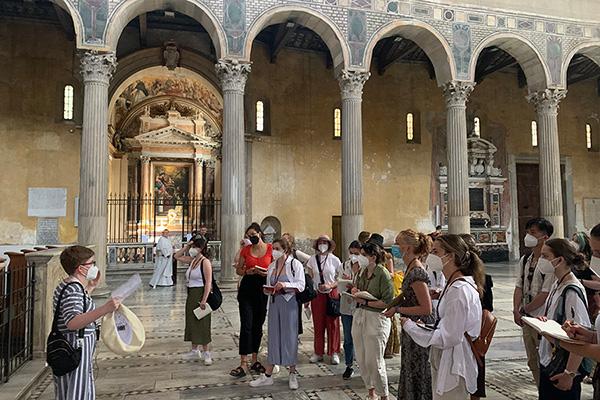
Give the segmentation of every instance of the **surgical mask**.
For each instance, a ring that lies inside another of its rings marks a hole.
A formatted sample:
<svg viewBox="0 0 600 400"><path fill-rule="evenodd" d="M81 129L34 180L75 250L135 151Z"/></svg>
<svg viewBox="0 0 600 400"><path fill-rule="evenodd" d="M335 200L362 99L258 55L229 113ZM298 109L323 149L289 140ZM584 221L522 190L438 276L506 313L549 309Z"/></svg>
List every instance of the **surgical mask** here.
<svg viewBox="0 0 600 400"><path fill-rule="evenodd" d="M274 249L272 252L273 261L274 260L276 260L283 256L285 254L282 251Z"/></svg>
<svg viewBox="0 0 600 400"><path fill-rule="evenodd" d="M360 267L363 268L367 267L369 265L369 261L367 257L363 255L359 255L357 256L357 260L358 262Z"/></svg>
<svg viewBox="0 0 600 400"><path fill-rule="evenodd" d="M533 248L536 247L539 241L536 237L530 234L527 234L524 239L524 243L525 247L529 248Z"/></svg>
<svg viewBox="0 0 600 400"><path fill-rule="evenodd" d="M428 254L427 258L425 262L429 269L434 272L441 272L443 268L443 263L442 258L437 255L433 254Z"/></svg>
<svg viewBox="0 0 600 400"><path fill-rule="evenodd" d="M318 247L319 252L322 253L326 253L329 249L329 245L327 244L319 244Z"/></svg>
<svg viewBox="0 0 600 400"><path fill-rule="evenodd" d="M191 248L189 251L190 256L194 258L199 254L199 250L196 248Z"/></svg>
<svg viewBox="0 0 600 400"><path fill-rule="evenodd" d="M590 261L590 268L596 275L600 276L600 257L592 256L591 260Z"/></svg>
<svg viewBox="0 0 600 400"><path fill-rule="evenodd" d="M554 273L554 271L555 267L551 261L544 258L540 258L537 264L537 268L539 269L542 274L550 274Z"/></svg>
<svg viewBox="0 0 600 400"><path fill-rule="evenodd" d="M358 256L353 254L353 255L350 256L350 260L351 264L357 263L358 261Z"/></svg>
<svg viewBox="0 0 600 400"><path fill-rule="evenodd" d="M252 245L255 245L259 243L259 237L257 236L252 236L249 238L249 242L250 241Z"/></svg>
<svg viewBox="0 0 600 400"><path fill-rule="evenodd" d="M91 265L86 274L86 279L91 281L97 278L99 271L98 267L94 264L92 265Z"/></svg>
<svg viewBox="0 0 600 400"><path fill-rule="evenodd" d="M245 238L243 240L245 246L251 245L253 243L249 240L251 239Z"/></svg>

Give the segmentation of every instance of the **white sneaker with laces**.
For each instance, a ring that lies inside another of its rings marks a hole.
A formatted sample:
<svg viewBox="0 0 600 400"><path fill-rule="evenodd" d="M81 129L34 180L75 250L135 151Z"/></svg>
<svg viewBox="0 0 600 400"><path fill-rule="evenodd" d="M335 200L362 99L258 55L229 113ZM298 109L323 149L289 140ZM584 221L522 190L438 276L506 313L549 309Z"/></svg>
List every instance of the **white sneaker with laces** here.
<svg viewBox="0 0 600 400"><path fill-rule="evenodd" d="M272 376L268 378L265 374L261 374L258 378L250 382L249 385L252 387L259 387L264 386L273 385L274 382Z"/></svg>
<svg viewBox="0 0 600 400"><path fill-rule="evenodd" d="M204 365L209 366L213 364L213 359L212 361L211 353L208 351L205 352L204 351L202 357L204 361Z"/></svg>
<svg viewBox="0 0 600 400"><path fill-rule="evenodd" d="M340 359L338 354L336 353L335 352L332 356L331 364L334 365L338 365L340 363Z"/></svg>
<svg viewBox="0 0 600 400"><path fill-rule="evenodd" d="M272 372L273 376L274 374L278 374L280 371L280 367L278 365L274 365Z"/></svg>
<svg viewBox="0 0 600 400"><path fill-rule="evenodd" d="M289 388L292 390L297 390L299 387L297 377L297 372L291 372L289 376Z"/></svg>
<svg viewBox="0 0 600 400"><path fill-rule="evenodd" d="M190 352L183 354L182 358L185 360L200 360L202 356L199 350L191 350Z"/></svg>
<svg viewBox="0 0 600 400"><path fill-rule="evenodd" d="M320 356L316 354L314 354L309 358L310 363L315 363L319 362L323 360L323 356Z"/></svg>

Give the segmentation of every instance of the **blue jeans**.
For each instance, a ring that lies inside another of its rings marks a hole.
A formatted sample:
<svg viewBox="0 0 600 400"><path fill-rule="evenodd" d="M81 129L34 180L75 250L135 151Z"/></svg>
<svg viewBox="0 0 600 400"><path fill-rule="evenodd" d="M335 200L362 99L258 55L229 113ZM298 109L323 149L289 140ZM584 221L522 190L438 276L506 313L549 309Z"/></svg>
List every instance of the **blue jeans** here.
<svg viewBox="0 0 600 400"><path fill-rule="evenodd" d="M352 315L346 315L342 314L341 317L343 328L344 339L343 344L345 359L345 363L347 367L351 367L353 365L354 357L354 346L351 332L353 319Z"/></svg>

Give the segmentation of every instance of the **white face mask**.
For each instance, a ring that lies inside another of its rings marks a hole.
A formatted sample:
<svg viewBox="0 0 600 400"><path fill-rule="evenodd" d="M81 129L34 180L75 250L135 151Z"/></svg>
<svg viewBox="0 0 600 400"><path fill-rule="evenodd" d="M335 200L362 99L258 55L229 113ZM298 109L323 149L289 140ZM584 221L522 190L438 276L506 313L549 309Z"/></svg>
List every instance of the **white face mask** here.
<svg viewBox="0 0 600 400"><path fill-rule="evenodd" d="M353 264L358 262L358 256L353 254L350 256L350 260L351 264Z"/></svg>
<svg viewBox="0 0 600 400"><path fill-rule="evenodd" d="M318 249L320 253L326 253L329 249L329 245L323 243L318 245Z"/></svg>
<svg viewBox="0 0 600 400"><path fill-rule="evenodd" d="M273 261L274 260L276 260L283 256L285 254L282 251L274 249L272 252Z"/></svg>
<svg viewBox="0 0 600 400"><path fill-rule="evenodd" d="M537 268L539 269L542 274L553 274L555 269L555 267L552 263L552 262L544 258L540 257L537 264Z"/></svg>
<svg viewBox="0 0 600 400"><path fill-rule="evenodd" d="M536 237L530 234L527 234L524 239L524 243L525 247L529 248L533 248L536 247L539 241L538 240Z"/></svg>
<svg viewBox="0 0 600 400"><path fill-rule="evenodd" d="M199 254L199 250L196 248L191 248L189 251L189 255L194 258Z"/></svg>
<svg viewBox="0 0 600 400"><path fill-rule="evenodd" d="M367 267L369 264L369 260L366 256L362 255L357 255L359 256L356 256L360 267L363 268Z"/></svg>
<svg viewBox="0 0 600 400"><path fill-rule="evenodd" d="M591 260L589 265L592 270L596 275L600 276L600 257L592 256Z"/></svg>
<svg viewBox="0 0 600 400"><path fill-rule="evenodd" d="M438 255L432 254L428 254L427 258L425 263L430 270L434 272L441 272L443 268L443 263L442 259Z"/></svg>
<svg viewBox="0 0 600 400"><path fill-rule="evenodd" d="M97 278L99 271L98 267L94 264L92 265L91 265L86 274L86 279L91 281Z"/></svg>

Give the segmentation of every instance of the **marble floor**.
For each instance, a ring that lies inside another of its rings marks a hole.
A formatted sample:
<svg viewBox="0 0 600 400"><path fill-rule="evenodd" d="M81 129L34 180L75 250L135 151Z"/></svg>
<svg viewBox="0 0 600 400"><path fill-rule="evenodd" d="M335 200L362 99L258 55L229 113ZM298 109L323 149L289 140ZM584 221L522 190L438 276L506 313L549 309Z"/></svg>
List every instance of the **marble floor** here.
<svg viewBox="0 0 600 400"><path fill-rule="evenodd" d="M334 366L327 363L310 364L307 359L312 353L313 334L311 323L305 323L305 332L301 337L299 376L300 390L293 392L288 390L286 369L275 376L275 385L256 389L248 387L249 378L238 381L227 374L238 362L237 350L239 321L234 290L226 290L223 307L213 314L213 365L208 367L197 361L184 361L181 356L190 349L183 340L185 292L184 283L181 276L176 287L151 289L145 286L125 302L140 318L145 325L147 338L145 346L139 354L123 357L110 353L101 343L96 354L95 367L97 399L152 400L195 399L282 399L313 399L328 400L365 399L366 392L359 375L348 381L342 381L343 365ZM494 301L495 313L499 320L494 341L487 356L487 377L488 399L528 400L537 398L537 393L527 366L519 328L512 322L512 296L515 265L493 264L487 267L494 280ZM54 399L51 375L47 375L34 390L29 399ZM399 357L386 360L391 394L396 395L400 363ZM108 287L115 287L129 277L124 274L108 276ZM592 385L584 385L583 399L592 399ZM151 275L144 275L143 279L146 283Z"/></svg>

